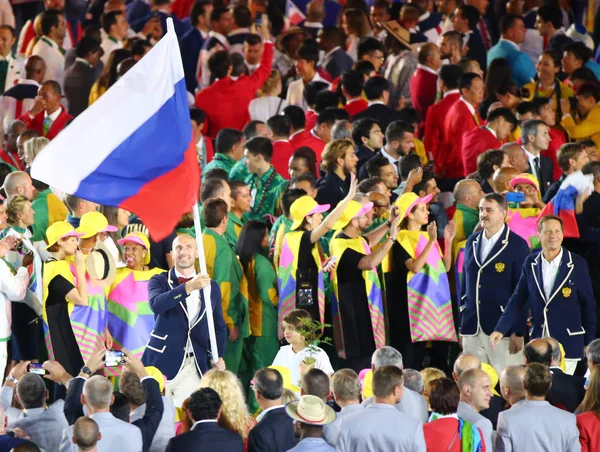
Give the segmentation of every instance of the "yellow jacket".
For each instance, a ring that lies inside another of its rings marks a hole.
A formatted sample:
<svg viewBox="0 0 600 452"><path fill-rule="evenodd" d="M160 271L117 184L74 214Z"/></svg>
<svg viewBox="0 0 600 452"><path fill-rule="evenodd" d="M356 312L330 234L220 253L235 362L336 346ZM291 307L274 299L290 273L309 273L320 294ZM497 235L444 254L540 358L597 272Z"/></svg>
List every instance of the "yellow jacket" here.
<svg viewBox="0 0 600 452"><path fill-rule="evenodd" d="M571 139L575 140L590 139L594 141L596 147L600 149L600 104L595 105L584 120L580 120L577 125L571 115L564 116L560 123Z"/></svg>

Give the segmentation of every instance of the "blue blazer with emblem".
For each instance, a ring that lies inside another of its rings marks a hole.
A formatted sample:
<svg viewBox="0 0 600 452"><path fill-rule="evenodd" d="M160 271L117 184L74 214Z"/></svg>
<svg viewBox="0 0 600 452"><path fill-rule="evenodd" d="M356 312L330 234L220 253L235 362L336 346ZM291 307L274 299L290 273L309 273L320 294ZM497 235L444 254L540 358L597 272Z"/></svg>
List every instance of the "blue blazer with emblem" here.
<svg viewBox="0 0 600 452"><path fill-rule="evenodd" d="M583 258L563 248L563 254L550 297L545 297L544 288L541 252L530 255L525 261L517 287L495 329L506 335L514 325L520 313L526 306L531 310L532 320L532 328L530 335L532 339L547 336L553 337L563 345L567 359L582 359L584 346L596 338L596 302L593 292L587 263Z"/></svg>
<svg viewBox="0 0 600 452"><path fill-rule="evenodd" d="M156 366L170 381L176 376L185 358L188 331L191 339L197 369L201 375L209 370L208 365L208 357L210 349L208 327L206 316L204 294L200 292L200 311L193 325L189 326L186 300L187 296L184 286L179 284L173 268L170 271L153 276L148 285L149 305L155 316L155 326L145 350L142 359L145 366ZM220 286L211 280L211 300L219 357L224 355L227 332L227 328L222 314Z"/></svg>
<svg viewBox="0 0 600 452"><path fill-rule="evenodd" d="M486 335L491 335L509 300L519 280L524 261L530 252L527 242L522 238L513 232L505 225L500 237L494 245L485 260L481 263L481 252L484 230L470 235L465 246L463 269L463 282L461 286L460 315L460 333L464 336L472 336L477 334L480 327ZM517 316L516 323L510 327L509 334L515 332L523 337L526 326L526 311L522 310Z"/></svg>
<svg viewBox="0 0 600 452"><path fill-rule="evenodd" d="M187 31L180 40L180 48L186 83L186 87L189 92L194 93L198 85L197 77L199 56L205 40L199 30L195 26L193 28Z"/></svg>

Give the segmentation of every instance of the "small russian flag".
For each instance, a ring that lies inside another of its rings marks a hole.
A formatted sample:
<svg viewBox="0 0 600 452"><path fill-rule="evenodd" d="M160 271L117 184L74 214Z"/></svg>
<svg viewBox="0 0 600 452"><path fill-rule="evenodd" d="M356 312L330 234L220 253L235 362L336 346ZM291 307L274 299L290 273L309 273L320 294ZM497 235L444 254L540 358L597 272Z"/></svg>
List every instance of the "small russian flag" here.
<svg viewBox="0 0 600 452"><path fill-rule="evenodd" d="M197 201L199 186L199 168L192 134L184 75L179 47L171 18L167 22L167 33L146 55L101 97L70 124L36 158L32 166L32 177L76 196L108 206L118 206L134 212L144 223L155 241L162 239L172 232L182 215L190 210Z"/></svg>
<svg viewBox="0 0 600 452"><path fill-rule="evenodd" d="M291 0L287 0L286 7L287 13L286 15L291 26L292 25L297 25L304 21L306 17L302 12Z"/></svg>

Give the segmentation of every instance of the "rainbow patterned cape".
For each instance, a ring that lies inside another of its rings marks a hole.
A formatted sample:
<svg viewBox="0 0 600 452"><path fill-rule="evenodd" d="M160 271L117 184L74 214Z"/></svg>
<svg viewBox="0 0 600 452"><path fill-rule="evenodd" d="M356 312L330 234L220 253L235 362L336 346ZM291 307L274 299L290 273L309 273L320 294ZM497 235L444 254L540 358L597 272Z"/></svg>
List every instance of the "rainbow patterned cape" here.
<svg viewBox="0 0 600 452"><path fill-rule="evenodd" d="M540 217L540 208L509 208L507 223L510 229L516 234L526 240L531 250L539 249L541 246L537 233L537 224Z"/></svg>
<svg viewBox="0 0 600 452"><path fill-rule="evenodd" d="M436 243L432 248L423 267L419 273L408 272L407 281L409 319L412 342L420 342L433 340L442 341L457 341L457 337L453 318L450 288L439 245ZM426 232L401 230L396 239L408 252L414 259L419 256L429 241L429 236Z"/></svg>
<svg viewBox="0 0 600 452"><path fill-rule="evenodd" d="M79 306L65 300L68 304L68 312L71 326L84 363L90 355L105 343L108 319L107 299L103 289L91 283L86 272L86 278L88 294L88 306ZM77 286L75 267L71 261L63 260L47 262L44 268L44 309L43 313L44 323L44 334L50 360L54 360L54 354L51 341L46 310L46 301L48 294L48 285L56 275L61 275L68 281Z"/></svg>
<svg viewBox="0 0 600 452"><path fill-rule="evenodd" d="M376 348L378 349L384 346L386 342L385 329L385 323L382 292L379 277L376 268L362 271L362 276L365 283L371 321ZM342 359L346 359L346 352L344 342L344 332L342 322L341 309L343 309L343 301L338 298L338 288L337 269L333 273L333 288L334 294L332 298L333 325L334 331L334 340L338 355ZM337 257L338 263L346 249L351 249L361 254L367 255L371 254L371 250L364 238L360 237L352 239L346 239L334 237L330 243L330 247L332 255Z"/></svg>
<svg viewBox="0 0 600 452"><path fill-rule="evenodd" d="M140 359L150 336L151 332L155 325L154 314L150 309L148 297L148 282L154 275L164 272L160 269L154 269L146 271L137 271L126 268L119 268L114 281L110 289L108 299L108 327L114 341L113 348L119 350L124 348L132 352Z"/></svg>
<svg viewBox="0 0 600 452"><path fill-rule="evenodd" d="M278 335L279 339L283 339L283 332L281 326L282 320L288 313L296 308L296 274L298 266L298 258L301 240L302 236L305 231L296 231L285 234L280 256L279 260L278 277L279 301L278 318ZM312 254L318 269L318 301L320 320L324 324L325 302L325 291L321 259L318 246L313 245Z"/></svg>

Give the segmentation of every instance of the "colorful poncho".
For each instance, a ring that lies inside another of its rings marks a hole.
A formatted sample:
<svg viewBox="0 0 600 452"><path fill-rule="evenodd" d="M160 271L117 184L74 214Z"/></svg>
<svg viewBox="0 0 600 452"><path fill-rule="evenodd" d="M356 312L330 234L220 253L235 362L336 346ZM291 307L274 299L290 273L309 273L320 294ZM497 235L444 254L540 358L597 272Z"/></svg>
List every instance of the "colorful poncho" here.
<svg viewBox="0 0 600 452"><path fill-rule="evenodd" d="M541 246L537 232L537 225L540 212L540 208L509 208L507 223L510 229L516 234L526 240L531 250L539 249Z"/></svg>
<svg viewBox="0 0 600 452"><path fill-rule="evenodd" d="M108 309L106 296L103 289L92 284L86 272L86 279L88 295L88 306L79 306L65 299L68 304L68 312L70 324L82 358L84 362L88 359L90 355L105 344L108 321ZM46 301L48 297L48 286L54 277L61 275L77 288L76 271L73 262L66 260L46 262L44 269L44 275L43 279L44 285L44 334L50 360L54 360L53 346L48 325L48 315L46 309Z"/></svg>
<svg viewBox="0 0 600 452"><path fill-rule="evenodd" d="M279 266L277 274L278 278L279 298L280 299L278 317L279 331L278 335L281 340L283 337L283 331L281 327L282 319L290 312L296 308L296 275L298 268L298 259L300 248L301 239L305 231L296 231L285 234L279 261ZM318 272L318 285L317 289L318 295L318 304L320 320L324 324L325 304L325 291L321 257L318 245L313 244L311 253L317 266Z"/></svg>
<svg viewBox="0 0 600 452"><path fill-rule="evenodd" d="M363 270L362 274L364 280L372 326L376 349L385 346L386 341L383 302L381 286L377 270L375 269ZM344 300L339 300L339 288L337 274L337 270L333 270L333 280L332 278L334 295L332 301L334 340L337 351L340 358L346 359L346 352L344 344L344 332L341 312ZM345 250L351 249L361 254L367 255L371 254L371 250L364 238L360 237L349 239L337 238L335 235L330 244L332 256L336 256L338 264Z"/></svg>
<svg viewBox="0 0 600 452"><path fill-rule="evenodd" d="M157 268L146 271L138 271L127 268L120 268L110 289L108 299L108 327L114 342L113 348L119 350L125 348L141 358L155 324L154 314L150 308L148 297L148 281L155 275L164 271Z"/></svg>
<svg viewBox="0 0 600 452"><path fill-rule="evenodd" d="M452 310L451 295L447 275L439 246L436 242L428 256L425 264L419 273L408 272L407 281L409 320L412 342L420 342L433 340L442 341L457 341ZM424 232L402 230L398 235L397 240L408 252L412 258L417 258L426 246L429 240L428 234Z"/></svg>
<svg viewBox="0 0 600 452"><path fill-rule="evenodd" d="M483 441L480 434L479 429L461 417L456 416L459 423L459 434L461 446L461 452L481 452ZM430 422L449 416L443 416L435 412L430 415L428 422Z"/></svg>

